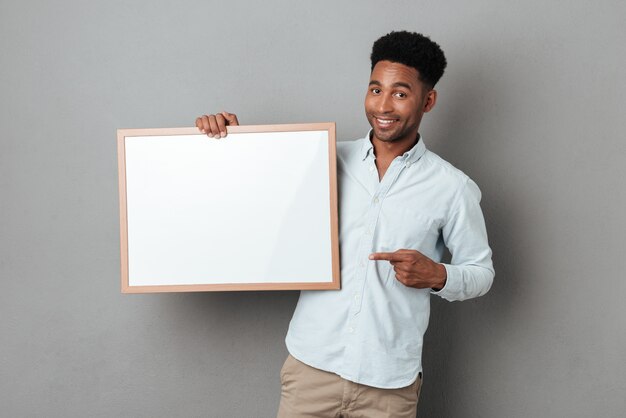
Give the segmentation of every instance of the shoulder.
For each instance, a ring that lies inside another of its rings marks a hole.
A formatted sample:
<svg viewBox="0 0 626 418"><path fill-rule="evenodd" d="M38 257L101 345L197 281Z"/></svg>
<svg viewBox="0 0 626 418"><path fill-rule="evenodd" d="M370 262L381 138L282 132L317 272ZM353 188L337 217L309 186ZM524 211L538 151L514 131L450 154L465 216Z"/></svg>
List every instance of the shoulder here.
<svg viewBox="0 0 626 418"><path fill-rule="evenodd" d="M337 144L336 144L338 152L343 154L348 153L354 153L361 149L363 139L361 137L360 139L346 140L337 141Z"/></svg>
<svg viewBox="0 0 626 418"><path fill-rule="evenodd" d="M337 157L340 162L346 163L354 159L359 157L363 144L363 138L359 139L343 141L337 141L336 147L337 151Z"/></svg>
<svg viewBox="0 0 626 418"><path fill-rule="evenodd" d="M466 174L461 170L430 150L426 150L420 161L423 165L423 169L427 171L432 178L437 180L437 183L454 195L461 193L468 193L477 196L480 200L480 190L474 181Z"/></svg>
<svg viewBox="0 0 626 418"><path fill-rule="evenodd" d="M468 181L469 177L464 172L445 160L437 154L427 149L422 157L424 168L433 171L433 173L445 180L456 183L464 183Z"/></svg>

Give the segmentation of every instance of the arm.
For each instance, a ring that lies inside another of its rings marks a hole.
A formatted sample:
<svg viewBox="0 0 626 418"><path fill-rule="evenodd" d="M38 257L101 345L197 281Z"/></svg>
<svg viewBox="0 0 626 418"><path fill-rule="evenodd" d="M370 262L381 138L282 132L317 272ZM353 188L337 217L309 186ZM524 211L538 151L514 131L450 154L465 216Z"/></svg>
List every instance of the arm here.
<svg viewBox="0 0 626 418"><path fill-rule="evenodd" d="M443 264L446 270L447 280L445 285L441 290L432 292L449 301L463 300L484 295L490 289L495 274L491 258L492 252L488 244L487 234L483 215L480 205L481 194L479 188L470 178L466 180L449 211L448 220L442 230L444 242L452 256L451 264Z"/></svg>
<svg viewBox="0 0 626 418"><path fill-rule="evenodd" d="M422 289L430 288L432 292L450 301L463 300L484 295L489 289L493 281L494 274L483 215L480 206L480 192L477 185L468 178L459 191L449 211L448 218L442 232L444 242L452 255L451 264L437 263L416 250L401 249L393 252L371 254L369 258L373 260L387 260L392 264L398 280L406 286Z"/></svg>
<svg viewBox="0 0 626 418"><path fill-rule="evenodd" d="M237 126L239 123L236 114L225 112L219 112L221 113L200 116L196 120L196 126L201 132L206 133L208 137L223 138L227 136L227 126Z"/></svg>

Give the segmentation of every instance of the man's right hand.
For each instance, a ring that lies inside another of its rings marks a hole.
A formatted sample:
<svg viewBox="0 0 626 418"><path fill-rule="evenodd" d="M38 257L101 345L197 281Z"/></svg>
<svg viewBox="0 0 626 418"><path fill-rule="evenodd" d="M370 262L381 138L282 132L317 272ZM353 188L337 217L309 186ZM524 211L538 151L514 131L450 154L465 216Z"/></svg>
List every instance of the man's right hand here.
<svg viewBox="0 0 626 418"><path fill-rule="evenodd" d="M200 116L196 120L196 125L201 132L206 133L208 137L222 138L227 136L227 126L237 126L239 123L236 115L228 112L219 112L221 113Z"/></svg>

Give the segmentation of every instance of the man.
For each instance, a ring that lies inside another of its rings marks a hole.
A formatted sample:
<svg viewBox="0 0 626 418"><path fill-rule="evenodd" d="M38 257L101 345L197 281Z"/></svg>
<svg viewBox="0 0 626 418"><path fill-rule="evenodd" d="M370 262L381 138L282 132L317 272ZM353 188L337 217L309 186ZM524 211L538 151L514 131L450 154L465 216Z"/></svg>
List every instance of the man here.
<svg viewBox="0 0 626 418"><path fill-rule="evenodd" d="M463 173L427 149L418 131L423 115L433 109L437 100L435 85L446 67L446 60L439 46L423 35L401 31L388 33L374 43L371 58L372 69L365 101L365 112L371 129L363 139L337 143L340 214L340 236L342 289L338 291L302 291L286 337L289 355L281 371L282 393L278 417L415 417L422 376L421 353L430 310L430 295L435 294L448 300L461 300L483 295L490 289L494 275L477 185ZM236 115L225 113L203 116L196 120L197 127L210 136L224 137L227 125L238 125ZM440 264L446 246L452 255L451 264Z"/></svg>

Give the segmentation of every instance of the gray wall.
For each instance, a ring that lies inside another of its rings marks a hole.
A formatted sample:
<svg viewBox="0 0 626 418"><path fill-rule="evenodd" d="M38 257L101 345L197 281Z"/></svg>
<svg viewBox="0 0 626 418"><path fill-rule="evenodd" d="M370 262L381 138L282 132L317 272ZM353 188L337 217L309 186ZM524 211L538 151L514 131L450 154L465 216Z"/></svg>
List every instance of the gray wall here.
<svg viewBox="0 0 626 418"><path fill-rule="evenodd" d="M431 148L472 176L481 187L497 274L493 290L485 297L461 303L434 300L431 325L426 337L425 382L419 417L622 417L626 408L625 210L626 202L626 81L626 3L619 1L435 1L353 2L121 1L12 1L0 1L0 119L1 135L0 174L0 336L0 415L10 417L272 417L279 398L278 372L286 354L283 338L297 298L297 292L123 295L119 294L118 211L115 132L116 128L190 126L198 114L226 109L237 113L246 124L337 121L339 138L358 138L368 127L361 108L369 72L368 56L372 41L389 30L402 28L430 34L446 51L450 66L439 86L439 104L424 120L422 132Z"/></svg>

